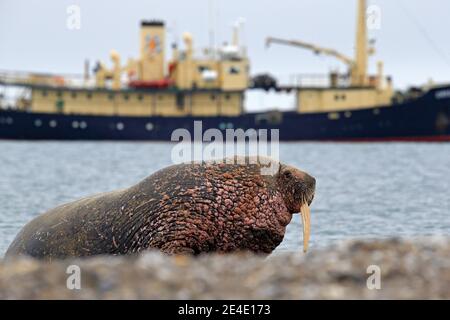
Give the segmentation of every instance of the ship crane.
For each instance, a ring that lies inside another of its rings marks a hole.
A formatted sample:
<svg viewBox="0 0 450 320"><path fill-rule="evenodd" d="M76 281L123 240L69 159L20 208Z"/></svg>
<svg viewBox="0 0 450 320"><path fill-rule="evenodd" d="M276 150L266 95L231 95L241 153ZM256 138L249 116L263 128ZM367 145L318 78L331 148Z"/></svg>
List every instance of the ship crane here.
<svg viewBox="0 0 450 320"><path fill-rule="evenodd" d="M374 54L374 48L367 48L367 30L365 13L366 7L366 0L358 0L357 21L356 43L355 48L355 55L354 59L347 56L333 49L321 47L316 45L301 41L295 40L289 40L273 37L268 37L266 40L266 46L268 47L273 43L299 47L310 50L317 54L323 54L332 56L345 63L348 67L352 86L365 86L368 84L367 69L367 64L368 56ZM382 72L382 65L380 61L379 65L380 73Z"/></svg>
<svg viewBox="0 0 450 320"><path fill-rule="evenodd" d="M272 44L278 44L298 47L313 51L316 54L323 54L335 57L336 58L346 64L348 66L351 76L355 71L355 64L354 60L339 52L333 49L317 46L313 44L297 40L289 40L273 37L268 37L266 40L266 47L268 47Z"/></svg>
<svg viewBox="0 0 450 320"><path fill-rule="evenodd" d="M323 54L333 56L342 61L351 68L355 64L353 60L345 55L333 49L325 48L314 45L306 42L295 40L289 40L273 37L268 37L266 40L266 47L268 47L273 43L285 45L301 47L312 51L316 54Z"/></svg>

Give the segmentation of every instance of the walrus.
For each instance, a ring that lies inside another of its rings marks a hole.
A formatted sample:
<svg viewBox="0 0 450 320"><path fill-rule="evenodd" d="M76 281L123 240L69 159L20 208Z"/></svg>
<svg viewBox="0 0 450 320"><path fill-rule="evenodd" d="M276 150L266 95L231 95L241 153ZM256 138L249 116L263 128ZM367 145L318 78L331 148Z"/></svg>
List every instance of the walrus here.
<svg viewBox="0 0 450 320"><path fill-rule="evenodd" d="M25 255L48 260L108 254L117 255L137 253L150 249L158 249L167 254L198 254L208 252L226 252L246 250L269 255L281 242L294 213L301 213L303 222L304 250L307 250L310 231L310 207L315 191L315 179L310 175L291 166L276 162L274 175L262 175L262 162L252 163L248 157L235 157L233 161L223 161L191 162L169 166L156 172L130 188L91 196L60 206L38 216L22 228L7 250L6 257Z"/></svg>

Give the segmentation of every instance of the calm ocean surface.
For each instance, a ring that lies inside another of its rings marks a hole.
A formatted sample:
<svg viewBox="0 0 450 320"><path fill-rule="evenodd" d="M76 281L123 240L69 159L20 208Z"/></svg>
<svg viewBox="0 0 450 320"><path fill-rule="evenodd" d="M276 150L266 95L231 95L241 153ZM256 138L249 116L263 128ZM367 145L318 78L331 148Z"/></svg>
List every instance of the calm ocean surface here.
<svg viewBox="0 0 450 320"><path fill-rule="evenodd" d="M317 177L316 196L312 206L312 231L310 249L324 246L342 239L361 238L377 238L394 236L405 237L450 234L450 144L365 144L285 143L280 145L280 157L283 162L294 165ZM55 206L87 195L130 186L159 169L171 164L170 156L173 145L168 143L30 142L15 142L1 141L0 146L0 257L4 254L9 244L23 225L37 215ZM301 251L302 230L299 218L295 216L294 221L288 227L287 236L278 250Z"/></svg>

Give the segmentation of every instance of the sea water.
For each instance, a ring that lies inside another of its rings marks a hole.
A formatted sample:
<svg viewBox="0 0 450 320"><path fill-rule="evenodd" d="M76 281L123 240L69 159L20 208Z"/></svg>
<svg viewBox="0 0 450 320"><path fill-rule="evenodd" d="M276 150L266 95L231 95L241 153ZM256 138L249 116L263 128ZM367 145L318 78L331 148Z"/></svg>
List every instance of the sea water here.
<svg viewBox="0 0 450 320"><path fill-rule="evenodd" d="M339 240L361 238L367 239L393 237L406 237L411 238L420 236L450 234L450 144L382 143L363 144L331 143L281 143L280 148L280 160L306 171L317 178L316 196L311 207L311 237L310 250L335 243ZM58 205L92 194L128 187L159 169L171 164L171 150L175 144L146 142L135 143L129 142L20 142L0 141L0 258L20 229L35 216ZM302 241L302 228L299 216L295 215L292 223L288 226L286 236L278 251L301 251Z"/></svg>

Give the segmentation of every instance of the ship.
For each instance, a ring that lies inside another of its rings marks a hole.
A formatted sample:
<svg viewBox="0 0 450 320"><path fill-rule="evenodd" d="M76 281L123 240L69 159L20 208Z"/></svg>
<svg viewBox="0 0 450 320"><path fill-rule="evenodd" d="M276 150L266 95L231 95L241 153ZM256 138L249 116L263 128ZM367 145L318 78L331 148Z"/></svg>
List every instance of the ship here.
<svg viewBox="0 0 450 320"><path fill-rule="evenodd" d="M0 71L0 139L37 140L96 140L171 141L173 131L182 128L194 134L195 124L201 121L202 130L219 129L225 134L227 130L278 130L278 139L285 141L450 141L450 85L436 85L430 84L401 91L394 91L392 77L384 75L382 61L377 62L377 74L368 74L368 59L374 52L373 43L367 39L366 0L358 0L357 7L355 53L350 57L335 50L305 42L274 37L267 37L267 45L289 45L336 58L347 66L346 73L332 72L324 76L299 77L294 85L279 84L273 76L266 74L250 76L250 61L245 48L239 41L239 24L234 26L230 43L225 43L218 48L206 48L199 54L194 48L194 39L190 33L183 33L181 44L171 44L171 56L166 62L166 41L165 22L158 20L142 21L140 27L140 56L123 63L118 52L111 51L111 67L99 61L91 73L87 62L84 73L78 76L6 71ZM255 112L249 112L244 109L245 94L251 90L272 90L279 93L288 92L295 95L295 109L287 111L274 110Z"/></svg>

